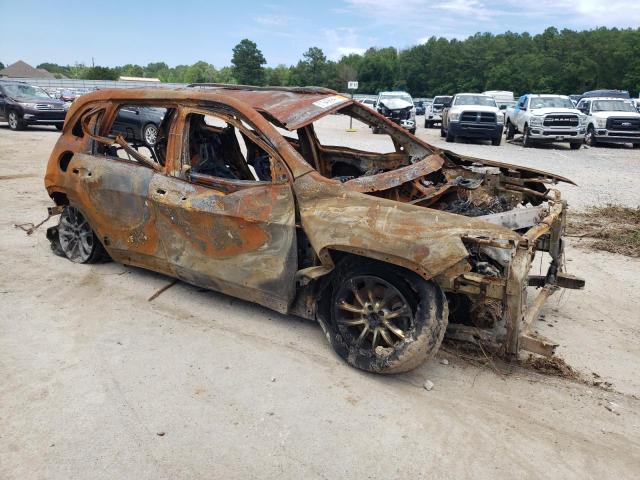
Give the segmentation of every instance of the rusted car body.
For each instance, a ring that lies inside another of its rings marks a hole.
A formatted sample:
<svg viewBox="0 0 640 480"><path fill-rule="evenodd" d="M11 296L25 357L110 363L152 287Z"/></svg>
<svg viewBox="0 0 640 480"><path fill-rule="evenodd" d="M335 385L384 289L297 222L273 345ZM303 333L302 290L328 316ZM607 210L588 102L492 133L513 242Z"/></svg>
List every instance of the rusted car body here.
<svg viewBox="0 0 640 480"><path fill-rule="evenodd" d="M69 111L63 132L51 155L44 184L55 205L51 213L64 213L60 224L47 232L53 246L75 261L95 261L98 247L103 247L113 260L167 274L189 283L253 301L277 311L319 320L335 350L354 366L383 373L409 370L437 351L445 329L450 337L480 344L502 355L515 356L520 349L551 356L556 344L531 332L529 327L547 298L560 287L581 288L584 282L565 273L562 238L567 206L551 184L572 181L542 171L459 155L425 143L377 113L333 91L314 87L289 89L210 85L196 85L186 89L103 90L80 97ZM314 129L315 121L338 111L373 126L391 138L395 152L381 153L321 144ZM120 107L131 104L167 109L154 151L145 157L122 138L108 133ZM430 313L440 323L430 328L431 339L401 359L392 356L395 346L412 343L409 333L423 303L404 300L422 289L435 306ZM546 276L530 276L529 272L536 251L549 259ZM206 141L195 143L201 131L214 136L224 158ZM196 157L219 162L206 173L196 170ZM227 126L215 128L202 125L203 116L216 118ZM536 299L526 303L527 286L539 287ZM343 278L348 297L336 298L340 283L336 278ZM404 330L392 322L407 311ZM400 306L383 308L385 294ZM233 138L242 138L246 146L242 153ZM339 315L343 310L356 312L346 320ZM407 278L410 284L395 289Z"/></svg>

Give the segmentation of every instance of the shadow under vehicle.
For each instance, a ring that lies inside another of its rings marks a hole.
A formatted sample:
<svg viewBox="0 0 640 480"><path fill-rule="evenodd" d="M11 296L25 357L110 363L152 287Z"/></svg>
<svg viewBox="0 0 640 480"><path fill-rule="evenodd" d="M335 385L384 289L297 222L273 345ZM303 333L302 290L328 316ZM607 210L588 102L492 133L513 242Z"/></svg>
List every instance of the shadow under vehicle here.
<svg viewBox="0 0 640 480"><path fill-rule="evenodd" d="M44 185L54 204L49 213L60 214L59 224L46 232L55 251L80 264L108 259L157 271L192 284L252 301L280 312L318 320L334 350L352 366L373 372L392 373L410 370L435 354L446 332L453 339L474 342L505 356L516 356L520 349L551 356L556 344L532 332L531 324L549 296L560 288L581 288L585 282L564 272L563 235L567 205L551 185L568 179L537 170L459 155L427 144L378 113L331 90L319 88L276 88L198 84L186 89L129 89L103 90L82 96L74 103L61 136L51 154ZM390 150L378 152L327 143L315 123L338 111L376 128L387 138ZM134 106L166 109L152 147L135 147L112 127L121 109ZM528 274L535 255L546 251L550 260L545 275ZM526 302L527 285L540 289L531 305Z"/></svg>

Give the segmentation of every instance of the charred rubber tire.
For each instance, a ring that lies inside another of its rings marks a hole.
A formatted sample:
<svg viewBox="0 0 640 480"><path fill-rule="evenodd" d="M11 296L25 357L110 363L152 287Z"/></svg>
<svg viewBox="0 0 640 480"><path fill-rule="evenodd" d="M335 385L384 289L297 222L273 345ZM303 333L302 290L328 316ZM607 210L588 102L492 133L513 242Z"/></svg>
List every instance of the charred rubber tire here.
<svg viewBox="0 0 640 480"><path fill-rule="evenodd" d="M497 137L496 137L491 140L492 145L495 146L500 146L501 144L502 139L502 135L501 135Z"/></svg>
<svg viewBox="0 0 640 480"><path fill-rule="evenodd" d="M529 128L528 125L525 125L523 131L522 139L522 143L525 148L531 147L532 143L529 132Z"/></svg>
<svg viewBox="0 0 640 480"><path fill-rule="evenodd" d="M70 206L66 206L62 212L58 226L58 240L61 250L68 259L76 263L87 263L87 264L104 262L109 259L108 255L100 241L83 215L77 208Z"/></svg>
<svg viewBox="0 0 640 480"><path fill-rule="evenodd" d="M573 150L577 150L581 148L583 143L581 142L571 142L570 144L570 148Z"/></svg>
<svg viewBox="0 0 640 480"><path fill-rule="evenodd" d="M331 281L331 291L328 324L323 327L336 353L354 367L370 372L388 374L406 372L422 364L436 353L444 336L448 320L448 305L444 293L435 283L424 280L415 273L376 261L347 259L337 266Z"/></svg>
<svg viewBox="0 0 640 480"><path fill-rule="evenodd" d="M511 122L509 121L507 122L506 133L506 138L507 140L511 140L514 138L515 134L515 128Z"/></svg>
<svg viewBox="0 0 640 480"><path fill-rule="evenodd" d="M598 146L598 143L595 137L595 131L594 126L590 125L587 130L584 141L589 147L594 147Z"/></svg>
<svg viewBox="0 0 640 480"><path fill-rule="evenodd" d="M25 124L21 115L17 111L13 110L9 112L7 119L10 129L15 131L24 130Z"/></svg>

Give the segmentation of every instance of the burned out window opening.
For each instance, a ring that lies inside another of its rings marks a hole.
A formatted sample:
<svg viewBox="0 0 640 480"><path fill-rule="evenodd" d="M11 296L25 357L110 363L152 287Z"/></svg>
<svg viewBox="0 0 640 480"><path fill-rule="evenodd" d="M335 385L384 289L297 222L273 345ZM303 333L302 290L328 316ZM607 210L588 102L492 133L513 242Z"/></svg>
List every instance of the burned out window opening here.
<svg viewBox="0 0 640 480"><path fill-rule="evenodd" d="M114 159L118 159L151 165L155 164L163 168L166 162L169 133L176 114L176 106L168 105L164 106L153 104L123 104L118 107L111 125L107 128L106 138L113 140L110 144L102 143L97 152ZM121 144L118 139L127 144Z"/></svg>
<svg viewBox="0 0 640 480"><path fill-rule="evenodd" d="M204 176L243 182L268 182L284 180L282 164L259 137L255 129L243 119L234 116L222 115L209 111L188 112L184 126L187 137L184 143L183 169L187 170L191 179L197 180Z"/></svg>

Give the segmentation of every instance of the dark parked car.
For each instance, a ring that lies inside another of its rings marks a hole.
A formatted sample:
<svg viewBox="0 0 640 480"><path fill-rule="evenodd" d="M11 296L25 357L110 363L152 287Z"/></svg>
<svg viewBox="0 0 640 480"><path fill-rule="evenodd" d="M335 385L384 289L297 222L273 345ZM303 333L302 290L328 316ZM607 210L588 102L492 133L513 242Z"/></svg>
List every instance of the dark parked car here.
<svg viewBox="0 0 640 480"><path fill-rule="evenodd" d="M67 110L64 103L60 100L54 99L43 89L23 82L7 81L0 81L0 120L8 122L10 129L15 130L21 130L30 125L54 125L58 130L62 129Z"/></svg>
<svg viewBox="0 0 640 480"><path fill-rule="evenodd" d="M126 106L120 109L112 127L112 132L122 134L126 140L132 143L150 146L154 146L157 140L159 126L167 109L161 108L130 106Z"/></svg>

